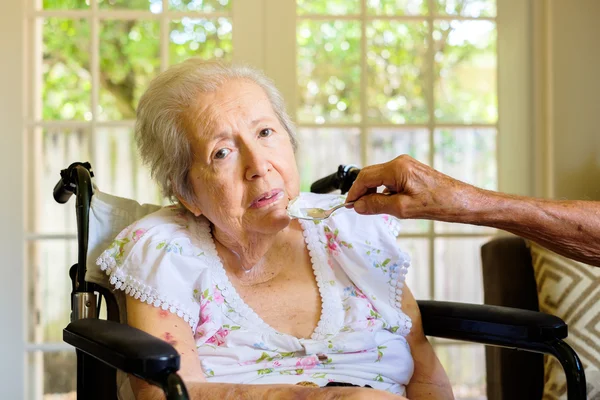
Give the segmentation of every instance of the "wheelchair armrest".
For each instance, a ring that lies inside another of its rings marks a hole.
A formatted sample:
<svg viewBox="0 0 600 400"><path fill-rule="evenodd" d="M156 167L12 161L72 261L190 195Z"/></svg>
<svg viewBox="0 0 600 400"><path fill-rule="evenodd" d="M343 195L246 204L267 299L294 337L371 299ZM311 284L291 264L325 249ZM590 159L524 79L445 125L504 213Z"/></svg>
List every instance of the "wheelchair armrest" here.
<svg viewBox="0 0 600 400"><path fill-rule="evenodd" d="M178 370L180 365L180 357L176 350L168 343L138 329L126 325L111 321L96 319L82 319L70 323L63 331L63 340L67 343L112 367L134 375L149 382L159 382L167 375Z"/></svg>
<svg viewBox="0 0 600 400"><path fill-rule="evenodd" d="M419 300L418 304L422 315L423 327L426 335L444 338L469 341L492 345L523 349L541 352L546 352L546 343L562 339L568 336L568 328L564 321L555 316L539 312L506 307L439 301L431 301Z"/></svg>

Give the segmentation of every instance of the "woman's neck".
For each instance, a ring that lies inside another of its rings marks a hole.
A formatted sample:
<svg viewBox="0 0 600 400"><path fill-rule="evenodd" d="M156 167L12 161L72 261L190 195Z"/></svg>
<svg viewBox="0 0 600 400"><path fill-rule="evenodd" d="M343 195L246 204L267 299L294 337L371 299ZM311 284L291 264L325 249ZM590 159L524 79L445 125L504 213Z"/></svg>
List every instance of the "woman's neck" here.
<svg viewBox="0 0 600 400"><path fill-rule="evenodd" d="M284 263L269 261L281 257L283 252L290 248L289 243L298 232L301 234L302 229L297 221L292 221L288 227L274 234L258 234L237 238L232 237L217 229L213 225L213 235L217 248L228 268L229 273L234 275L242 284L256 284L265 282L274 278L279 274Z"/></svg>

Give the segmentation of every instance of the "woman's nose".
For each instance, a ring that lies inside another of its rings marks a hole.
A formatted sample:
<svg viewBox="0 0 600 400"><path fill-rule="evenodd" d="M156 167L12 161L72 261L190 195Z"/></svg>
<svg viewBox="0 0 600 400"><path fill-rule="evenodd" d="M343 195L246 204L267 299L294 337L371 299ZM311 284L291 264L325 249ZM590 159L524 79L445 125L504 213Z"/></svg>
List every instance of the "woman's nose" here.
<svg viewBox="0 0 600 400"><path fill-rule="evenodd" d="M263 150L259 148L248 148L246 154L246 172L245 170L246 179L253 180L265 176L271 168L271 165L269 161L267 156Z"/></svg>

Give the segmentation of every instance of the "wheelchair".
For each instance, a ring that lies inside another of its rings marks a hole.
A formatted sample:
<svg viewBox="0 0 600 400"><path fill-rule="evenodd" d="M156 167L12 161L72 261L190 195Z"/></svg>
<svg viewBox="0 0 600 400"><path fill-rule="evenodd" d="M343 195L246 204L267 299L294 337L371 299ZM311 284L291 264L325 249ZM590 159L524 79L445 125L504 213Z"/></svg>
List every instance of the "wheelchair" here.
<svg viewBox="0 0 600 400"><path fill-rule="evenodd" d="M125 321L123 308L108 285L103 285L89 278L87 262L100 245L98 240L90 244L90 216L100 196L116 203L134 203L140 215L130 215L129 219L138 219L160 207L149 205L140 206L137 202L96 192L92 183L93 172L90 163L76 162L60 172L61 177L54 189L54 200L65 204L74 193L76 198L78 249L78 260L70 269L69 275L72 282L71 305L71 322L63 331L63 340L77 349L77 399L117 399L117 370L134 376L162 388L168 400L189 399L184 383L177 373L180 362L179 354L170 344L142 331L120 322ZM568 336L568 326L558 317L538 312L506 307L439 301L418 300L426 336L473 342L482 344L551 355L559 360L566 374L568 400L584 400L586 396L586 382L582 364L574 350L562 340ZM359 171L357 167L340 165L337 172L314 183L311 187L311 192L324 193L339 190L344 194L349 190ZM99 318L103 298L106 305L106 321ZM113 227L116 233L127 225ZM112 241L117 234L105 239Z"/></svg>

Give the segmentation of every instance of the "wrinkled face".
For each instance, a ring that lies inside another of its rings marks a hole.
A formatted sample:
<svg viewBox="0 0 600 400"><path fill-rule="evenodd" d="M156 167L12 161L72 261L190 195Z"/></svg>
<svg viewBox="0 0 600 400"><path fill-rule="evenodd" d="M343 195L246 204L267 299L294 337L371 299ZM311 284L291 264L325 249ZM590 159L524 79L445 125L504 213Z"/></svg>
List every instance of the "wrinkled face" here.
<svg viewBox="0 0 600 400"><path fill-rule="evenodd" d="M269 234L278 232L289 224L286 208L290 198L296 197L299 192L299 178L290 137L279 121L266 94L258 85L246 80L231 80L214 92L201 94L198 106L189 120L198 121L190 135L194 160L188 176L196 197L195 204L185 204L195 215L203 214L220 230L233 238L240 238L257 233Z"/></svg>

